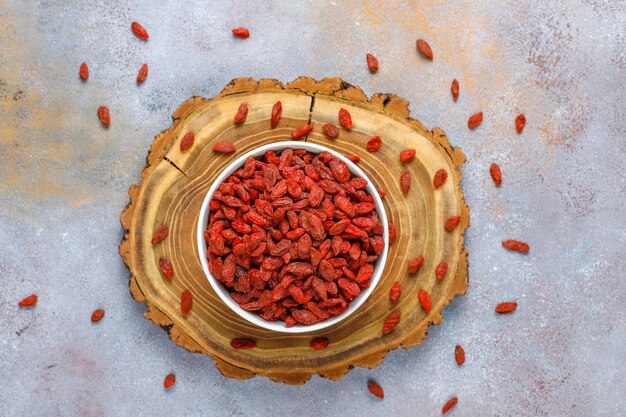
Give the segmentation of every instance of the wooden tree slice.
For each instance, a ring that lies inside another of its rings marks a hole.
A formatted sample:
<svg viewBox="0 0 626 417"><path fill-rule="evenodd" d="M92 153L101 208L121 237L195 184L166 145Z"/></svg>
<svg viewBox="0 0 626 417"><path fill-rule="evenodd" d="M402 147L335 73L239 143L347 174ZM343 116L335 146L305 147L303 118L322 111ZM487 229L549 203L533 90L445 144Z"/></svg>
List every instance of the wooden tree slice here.
<svg viewBox="0 0 626 417"><path fill-rule="evenodd" d="M387 352L400 346L407 348L417 345L426 335L428 326L442 321L441 311L455 296L465 294L468 280L467 252L463 248L463 234L469 223L469 213L460 186L462 165L466 158L460 149L451 147L441 129L430 131L409 116L407 100L391 95L377 94L369 100L360 89L333 77L318 81L303 77L285 85L275 80L235 79L213 99L194 97L183 103L173 116L174 125L157 136L152 144L140 185L129 188L130 202L121 215L121 222L127 232L120 246L120 253L131 272L130 291L136 300L147 304L146 317L166 330L175 343L191 351L211 355L222 375L240 379L263 375L279 382L302 385L315 373L337 381L353 366L374 367L382 361ZM202 201L215 178L235 157L263 144L290 139L291 131L309 122L316 126L306 139L344 153L360 155L359 165L379 189L387 193L383 200L390 220L398 228L398 239L390 248L387 264L378 286L364 305L345 321L322 331L302 334L277 333L254 326L233 313L213 291L204 274L197 254L196 227ZM352 130L341 129L338 139L326 139L321 128L326 123L338 124L338 110L343 107L350 111L354 126ZM382 332L383 320L394 310L402 311L402 318L396 329L386 336ZM190 314L184 318L180 311L180 295L185 288L193 293L193 306ZM230 348L231 339L241 337L256 339L257 349L241 350ZM211 151L213 144L225 140L232 141L238 149L235 154L223 155ZM249 114L244 125L234 125L233 118L241 102L249 103ZM152 246L150 239L160 224L169 225L169 236L161 243ZM271 108L276 101L282 101L282 120L274 130L270 125ZM407 260L423 255L426 260L419 273L408 276ZM432 308L428 314L420 306L417 295L419 288L431 294ZM175 274L171 282L159 270L160 257L171 260ZM375 154L365 151L365 144L375 134L382 138L383 146ZM435 191L432 180L434 174L441 167L448 172L448 181ZM401 191L398 177L407 170L413 179L407 197ZM180 152L180 140L189 131L195 132L195 143L188 151ZM406 164L399 163L399 152L407 148L417 149L416 159ZM396 304L389 301L389 289L396 280L402 287L402 296ZM310 340L323 336L331 341L325 350L311 350ZM459 226L450 233L444 230L445 220L454 215L462 216ZM448 262L448 270L441 281L436 279L435 270L440 261Z"/></svg>

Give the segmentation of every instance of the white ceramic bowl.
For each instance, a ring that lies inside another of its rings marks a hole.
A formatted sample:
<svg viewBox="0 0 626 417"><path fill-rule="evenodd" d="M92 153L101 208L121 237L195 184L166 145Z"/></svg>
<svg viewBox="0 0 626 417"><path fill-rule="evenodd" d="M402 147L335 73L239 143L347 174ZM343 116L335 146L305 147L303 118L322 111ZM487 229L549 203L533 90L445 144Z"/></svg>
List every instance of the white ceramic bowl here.
<svg viewBox="0 0 626 417"><path fill-rule="evenodd" d="M212 287L222 300L232 311L251 323L266 329L287 333L301 333L315 331L329 327L344 320L358 309L366 300L374 290L382 274L388 253L389 240L388 233L388 223L386 213L380 197L376 189L370 180L358 166L339 153L320 145L305 142L285 141L261 146L235 159L217 178L208 191L201 208L198 222L197 235L198 252L203 269ZM346 163L351 173L368 181L366 188L367 192L373 196L379 218L384 227L383 239L386 245L375 264L374 273L370 281L370 287L366 288L350 302L347 310L342 313L312 325L305 325L297 324L291 327L287 327L283 321L266 321L257 314L243 309L231 298L227 289L210 273L206 256L207 246L203 236L203 233L207 226L210 211L209 204L213 194L221 183L236 170L243 166L247 158L251 156L257 158L262 156L268 150L272 150L278 153L286 148L303 149L315 153L328 152Z"/></svg>

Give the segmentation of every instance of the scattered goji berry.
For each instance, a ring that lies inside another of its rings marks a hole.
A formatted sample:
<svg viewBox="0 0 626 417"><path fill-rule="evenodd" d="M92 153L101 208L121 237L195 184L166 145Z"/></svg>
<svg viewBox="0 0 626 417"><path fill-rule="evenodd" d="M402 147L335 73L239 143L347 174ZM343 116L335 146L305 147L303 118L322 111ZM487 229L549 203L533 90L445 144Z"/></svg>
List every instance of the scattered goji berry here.
<svg viewBox="0 0 626 417"><path fill-rule="evenodd" d="M386 194L385 192L379 189L377 189L377 193L378 193L380 198L384 198Z"/></svg>
<svg viewBox="0 0 626 417"><path fill-rule="evenodd" d="M526 122L526 119L524 114L520 114L516 117L515 121L515 125L517 132L518 133L522 133L523 130Z"/></svg>
<svg viewBox="0 0 626 417"><path fill-rule="evenodd" d="M409 191L411 183L411 177L409 172L407 171L403 171L400 177L400 183L403 194L406 195L410 192Z"/></svg>
<svg viewBox="0 0 626 417"><path fill-rule="evenodd" d="M28 296L19 302L18 305L20 307L28 307L33 306L37 303L38 297L36 294L33 294Z"/></svg>
<svg viewBox="0 0 626 417"><path fill-rule="evenodd" d="M420 269L424 262L424 257L420 256L409 261L407 270L409 274L411 274L415 273Z"/></svg>
<svg viewBox="0 0 626 417"><path fill-rule="evenodd" d="M79 71L79 75L82 80L87 80L89 76L89 71L88 67L86 63L82 63L80 66Z"/></svg>
<svg viewBox="0 0 626 417"><path fill-rule="evenodd" d="M475 128L481 124L483 119L483 114L482 112L478 112L469 117L468 122L468 126L471 130Z"/></svg>
<svg viewBox="0 0 626 417"><path fill-rule="evenodd" d="M401 295L401 288L399 283L395 281L390 290L390 294L389 297L392 302L397 302Z"/></svg>
<svg viewBox="0 0 626 417"><path fill-rule="evenodd" d="M438 280L442 280L443 277L447 271L448 267L448 265L445 261L441 261L439 265L437 266L436 271L436 277Z"/></svg>
<svg viewBox="0 0 626 417"><path fill-rule="evenodd" d="M277 126L280 120L282 112L282 105L281 101L277 101L273 106L272 108L271 115L271 127L274 128Z"/></svg>
<svg viewBox="0 0 626 417"><path fill-rule="evenodd" d="M525 253L529 252L530 247L527 243L515 240L505 240L503 241L502 242L502 246L510 250Z"/></svg>
<svg viewBox="0 0 626 417"><path fill-rule="evenodd" d="M314 126L310 124L307 124L293 131L291 135L291 138L295 140L295 139L299 139L305 136L311 132Z"/></svg>
<svg viewBox="0 0 626 417"><path fill-rule="evenodd" d="M98 109L98 116L103 126L108 127L110 124L110 118L109 111L108 107L104 106L100 106Z"/></svg>
<svg viewBox="0 0 626 417"><path fill-rule="evenodd" d="M345 155L347 159L354 163L358 163L360 161L360 157L357 155Z"/></svg>
<svg viewBox="0 0 626 417"><path fill-rule="evenodd" d="M446 170L442 168L435 173L435 174L433 178L433 185L435 189L439 188L445 183L448 176L448 174Z"/></svg>
<svg viewBox="0 0 626 417"><path fill-rule="evenodd" d="M194 132L187 132L183 137L181 140L180 145L180 150L184 152L192 146L193 146L195 140L195 136Z"/></svg>
<svg viewBox="0 0 626 417"><path fill-rule="evenodd" d="M239 28L232 29L232 32L236 37L244 39L248 38L250 35L250 33L248 29L241 27L237 27Z"/></svg>
<svg viewBox="0 0 626 417"><path fill-rule="evenodd" d="M247 103L241 103L234 117L234 121L236 124L240 124L244 123L246 119L248 114L249 108Z"/></svg>
<svg viewBox="0 0 626 417"><path fill-rule="evenodd" d="M169 233L169 227L165 225L160 225L154 233L152 238L151 241L152 244L157 244L164 240L168 235Z"/></svg>
<svg viewBox="0 0 626 417"><path fill-rule="evenodd" d="M445 230L449 232L453 231L457 226L460 223L461 217L457 215L451 217L446 220L445 225Z"/></svg>
<svg viewBox="0 0 626 417"><path fill-rule="evenodd" d="M339 121L340 125L347 129L351 129L352 127L352 121L351 116L348 110L341 108L339 111Z"/></svg>
<svg viewBox="0 0 626 417"><path fill-rule="evenodd" d="M378 71L379 67L378 61L376 57L369 53L366 56L367 64L370 71L370 72L375 73Z"/></svg>
<svg viewBox="0 0 626 417"><path fill-rule="evenodd" d="M187 316L189 313L192 307L192 293L188 290L186 290L181 293L181 300L180 304L181 312L183 316Z"/></svg>
<svg viewBox="0 0 626 417"><path fill-rule="evenodd" d="M453 408L458 402L458 398L456 397L452 397L446 402L442 408L442 414L445 414Z"/></svg>
<svg viewBox="0 0 626 417"><path fill-rule="evenodd" d="M383 334L387 335L393 331L399 322L401 317L401 313L400 311L396 311L389 315L383 324Z"/></svg>
<svg viewBox="0 0 626 417"><path fill-rule="evenodd" d="M464 350L461 345L456 345L455 348L455 357L456 363L460 366L464 364L465 360L465 354Z"/></svg>
<svg viewBox="0 0 626 417"><path fill-rule="evenodd" d="M237 338L239 339L233 339L231 342L231 346L235 349L251 349L256 347L256 343L254 340L242 338Z"/></svg>
<svg viewBox="0 0 626 417"><path fill-rule="evenodd" d="M339 134L339 130L338 127L333 124L328 123L323 126L322 130L326 137L333 139L337 138Z"/></svg>
<svg viewBox="0 0 626 417"><path fill-rule="evenodd" d="M492 163L490 167L490 174L493 180L497 186L501 185L502 181L502 176L500 168L496 163Z"/></svg>
<svg viewBox="0 0 626 417"><path fill-rule="evenodd" d="M453 99L456 102L458 98L460 89L458 80L454 79L453 80L451 86L451 91Z"/></svg>
<svg viewBox="0 0 626 417"><path fill-rule="evenodd" d="M134 34L139 38L143 40L147 40L149 37L149 35L147 31L142 25L135 21L134 20L131 24L131 29Z"/></svg>
<svg viewBox="0 0 626 417"><path fill-rule="evenodd" d="M97 309L92 313L91 317L91 321L94 323L98 322L103 318L105 314L105 310L103 309Z"/></svg>
<svg viewBox="0 0 626 417"><path fill-rule="evenodd" d="M168 260L162 257L159 260L159 262L160 268L162 272L169 280L173 280L173 275L174 273L172 265Z"/></svg>
<svg viewBox="0 0 626 417"><path fill-rule="evenodd" d="M175 374L171 373L167 375L164 380L164 384L163 384L165 389L169 389L175 384L176 380Z"/></svg>
<svg viewBox="0 0 626 417"><path fill-rule="evenodd" d="M389 243L391 244L395 243L397 235L397 230L395 225L394 224L390 224L388 225L389 231Z"/></svg>
<svg viewBox="0 0 626 417"><path fill-rule="evenodd" d="M400 162L405 163L411 162L414 158L416 154L416 150L414 149L407 149L400 152L400 157L399 155Z"/></svg>
<svg viewBox="0 0 626 417"><path fill-rule="evenodd" d="M497 305L495 309L495 312L499 314L507 314L511 313L516 310L516 309L518 305L516 302L502 302Z"/></svg>
<svg viewBox="0 0 626 417"><path fill-rule="evenodd" d="M370 393L379 398L382 399L384 398L384 391L382 387L378 384L376 383L377 382L369 381L367 386Z"/></svg>
<svg viewBox="0 0 626 417"><path fill-rule="evenodd" d="M213 152L227 153L231 153L236 151L236 148L234 144L228 141L222 141L215 143L212 148Z"/></svg>
<svg viewBox="0 0 626 417"><path fill-rule="evenodd" d="M323 337L313 339L310 343L310 347L316 350L321 350L327 348L329 344L329 340L327 338Z"/></svg>
<svg viewBox="0 0 626 417"><path fill-rule="evenodd" d="M422 39L417 39L416 44L417 48L421 54L430 60L433 60L433 55L432 50L430 46L427 42Z"/></svg>
<svg viewBox="0 0 626 417"><path fill-rule="evenodd" d="M146 79L148 74L148 64L144 63L140 68L136 79L136 83L139 84L143 83Z"/></svg>
<svg viewBox="0 0 626 417"><path fill-rule="evenodd" d="M426 290L420 289L418 292L418 299L422 308L427 312L430 312L431 306L431 300L430 296Z"/></svg>
<svg viewBox="0 0 626 417"><path fill-rule="evenodd" d="M375 152L380 148L382 144L382 139L378 136L373 136L367 143L366 147L367 151L371 152Z"/></svg>

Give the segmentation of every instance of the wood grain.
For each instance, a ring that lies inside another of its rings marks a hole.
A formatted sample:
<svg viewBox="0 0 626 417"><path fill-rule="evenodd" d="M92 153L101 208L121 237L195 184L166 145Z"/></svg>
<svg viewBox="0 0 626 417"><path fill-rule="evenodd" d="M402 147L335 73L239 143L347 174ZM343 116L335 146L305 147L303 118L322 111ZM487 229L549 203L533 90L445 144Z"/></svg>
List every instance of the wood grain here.
<svg viewBox="0 0 626 417"><path fill-rule="evenodd" d="M353 366L373 367L381 363L387 352L400 346L407 348L417 345L426 335L428 326L442 321L441 309L457 295L466 293L468 278L467 252L463 248L463 234L469 223L469 213L460 186L462 165L466 158L460 149L451 147L441 129L430 131L409 116L407 100L392 95L376 94L369 100L360 89L334 77L318 81L303 77L285 85L275 80L235 79L213 99L194 97L183 103L173 116L174 125L154 138L140 184L129 189L130 202L121 215L121 223L127 232L120 246L120 253L131 272L130 291L135 300L147 303L146 317L166 330L175 343L191 351L210 355L224 376L243 379L262 374L278 382L301 385L316 373L337 381ZM200 206L212 182L233 158L263 144L290 139L291 131L310 121L315 127L307 139L344 153L358 154L361 158L359 165L379 189L386 191L384 202L390 222L398 227L398 240L391 246L386 267L378 286L364 305L345 321L325 330L304 334L275 333L250 324L231 312L212 290L203 272L197 253L195 238ZM337 139L329 140L320 131L324 123L338 124L337 113L342 106L351 112L354 126L351 131L342 129ZM382 323L391 311L402 310L402 321L390 335L382 336ZM180 294L186 288L193 293L193 308L188 317L182 317L179 307ZM214 142L229 140L237 145L237 153L228 155L216 154L210 150ZM254 338L258 348L247 350L235 350L230 347L230 340L239 337ZM170 236L157 246L150 243L153 232L161 223L170 226ZM170 282L159 272L158 259L163 256L172 261L175 278ZM423 255L427 259L418 274L408 276L406 269L408 259ZM417 297L418 288L430 291L433 309L428 314L420 307ZM272 130L269 120L273 103L282 101L283 112L280 124ZM233 124L233 117L241 102L247 102L250 109L244 125ZM433 189L432 176L441 167L449 173L448 181L438 190ZM195 132L196 139L192 148L182 154L179 147L181 137L189 131ZM364 145L372 135L379 135L384 143L378 152L368 154ZM403 196L398 179L403 170L409 171L412 179L409 195ZM395 305L388 300L389 290L395 280L402 285L402 296ZM325 336L331 343L326 350L312 350L309 345L311 338ZM416 159L406 165L399 162L399 151L408 148L417 149ZM461 224L452 233L444 230L445 220L454 215L461 215ZM442 281L435 280L435 268L444 259L450 267Z"/></svg>

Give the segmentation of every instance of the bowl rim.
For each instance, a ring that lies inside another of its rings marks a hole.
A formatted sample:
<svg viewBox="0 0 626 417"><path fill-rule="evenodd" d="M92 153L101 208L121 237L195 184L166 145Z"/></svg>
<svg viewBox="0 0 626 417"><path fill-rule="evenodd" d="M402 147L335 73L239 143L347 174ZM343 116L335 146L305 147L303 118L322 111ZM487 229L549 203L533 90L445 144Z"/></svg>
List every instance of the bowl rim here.
<svg viewBox="0 0 626 417"><path fill-rule="evenodd" d="M224 303L234 312L248 322L265 329L285 333L308 333L327 328L341 322L354 313L369 297L376 287L383 273L388 255L389 241L388 223L386 211L381 198L369 177L354 163L336 151L321 145L307 142L289 141L279 141L257 147L243 154L231 162L220 174L211 185L203 201L197 223L197 245L199 258L205 275L213 289ZM352 175L357 175L367 180L366 190L373 196L376 211L384 228L383 235L385 246L375 263L373 276L370 280L370 286L363 291L349 303L349 307L342 313L311 325L297 324L288 328L283 321L268 321L262 318L257 314L242 309L230 296L226 288L210 272L206 255L207 245L204 239L204 231L207 225L210 212L209 203L215 191L222 182L235 171L244 165L246 159L251 156L257 158L269 150L278 151L286 148L303 149L316 153L327 152L343 161L348 167Z"/></svg>

